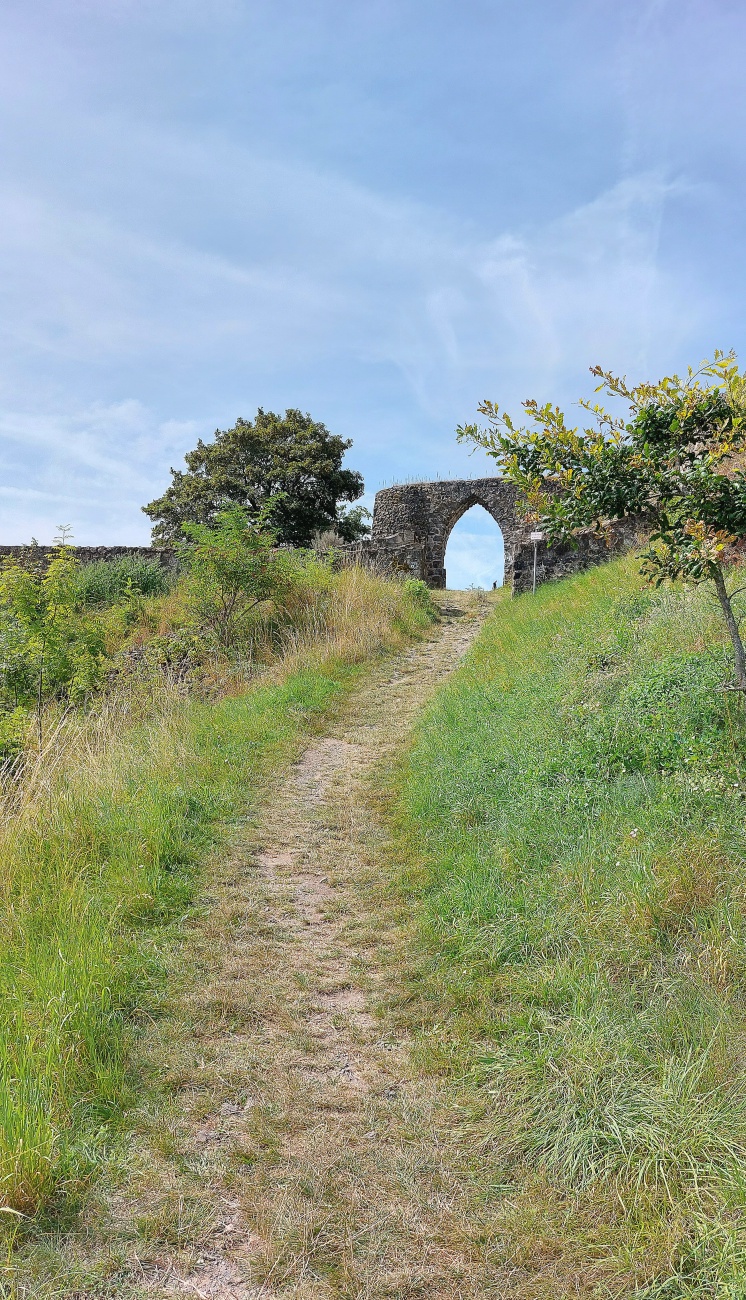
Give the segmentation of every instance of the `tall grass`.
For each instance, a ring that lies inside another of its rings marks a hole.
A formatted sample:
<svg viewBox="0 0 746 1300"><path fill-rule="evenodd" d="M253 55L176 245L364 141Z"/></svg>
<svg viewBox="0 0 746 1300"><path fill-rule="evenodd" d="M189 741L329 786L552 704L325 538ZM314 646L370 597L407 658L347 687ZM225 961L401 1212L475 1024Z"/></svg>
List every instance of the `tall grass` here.
<svg viewBox="0 0 746 1300"><path fill-rule="evenodd" d="M76 574L76 588L80 602L86 606L109 605L130 594L138 594L144 596L156 596L165 594L175 582L175 574L159 563L135 556L125 556L113 561L97 561L81 566Z"/></svg>
<svg viewBox="0 0 746 1300"><path fill-rule="evenodd" d="M176 925L190 904L205 851L245 814L279 763L287 760L354 679L356 665L418 633L427 621L420 590L389 584L353 569L330 581L322 613L256 683L209 702L190 697L165 674L158 684L130 682L86 717L69 715L54 731L36 762L27 761L21 787L8 791L0 817L0 1206L23 1215L36 1215L63 1196L74 1199L95 1170L112 1116L127 1103L134 1081L128 1076L128 1047L144 1012L156 1002L162 974L159 953L165 926Z"/></svg>
<svg viewBox="0 0 746 1300"><path fill-rule="evenodd" d="M142 642L146 661L152 664L154 658L169 663L187 665L208 680L244 681L280 661L284 663L297 647L305 655L312 646L317 653L335 652L363 659L379 644L382 627L399 627L404 607L404 623L414 616L425 626L432 616L432 604L424 583L411 579L398 583L354 564L336 572L329 561L310 552L298 551L283 555L284 580L279 595L259 601L241 622L239 640L227 650L201 621L192 596L188 574L174 584L163 597L138 604L139 625L133 638ZM132 633L125 651L131 652Z"/></svg>
<svg viewBox="0 0 746 1300"><path fill-rule="evenodd" d="M642 591L634 560L625 560L499 606L463 669L440 693L423 723L401 782L402 842L410 858L409 888L421 898L425 963L420 990L438 1027L427 1048L444 1069L467 1073L486 1113L482 1129L495 1166L495 1190L496 1252L506 1269L520 1260L526 1295L746 1296L746 917L745 734L742 702L717 688L728 676L728 656L717 611L705 591ZM565 1226L549 1265L542 1243L559 1217Z"/></svg>

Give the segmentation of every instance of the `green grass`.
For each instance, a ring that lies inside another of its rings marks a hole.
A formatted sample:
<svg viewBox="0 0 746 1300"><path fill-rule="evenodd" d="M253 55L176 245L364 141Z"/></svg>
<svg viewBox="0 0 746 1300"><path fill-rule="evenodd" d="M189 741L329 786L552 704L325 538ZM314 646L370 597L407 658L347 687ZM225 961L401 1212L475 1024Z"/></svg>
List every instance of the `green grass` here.
<svg viewBox="0 0 746 1300"><path fill-rule="evenodd" d="M369 660L419 634L431 618L418 591L370 577L356 569L335 580L331 611L316 640L310 637L252 687L234 685L235 694L207 702L185 696L178 686L131 684L132 695L105 701L90 717L70 718L6 806L0 825L0 1227L14 1232L30 1217L37 1228L58 1225L73 1211L99 1168L117 1115L135 1100L139 1083L131 1073L133 1035L157 1006L165 979L164 942L175 937L200 885L200 866L213 846L229 841L235 824L253 816L273 774L296 754L303 742L337 706Z"/></svg>
<svg viewBox="0 0 746 1300"><path fill-rule="evenodd" d="M156 596L165 595L176 583L176 575L159 563L135 556L125 556L113 561L97 561L80 566L77 572L75 585L77 597L83 606L97 606L113 604L129 595Z"/></svg>
<svg viewBox="0 0 746 1300"><path fill-rule="evenodd" d="M746 859L744 726L741 702L716 688L728 675L728 654L716 610L705 591L644 591L631 558L500 605L465 664L438 696L423 722L400 782L402 849L409 859L407 890L418 898L423 922L417 993L423 1001L423 1049L432 1066L465 1078L494 1173L495 1255L506 1269L522 1260L515 1295L746 1296ZM553 1231L558 1237L548 1265L545 1244Z"/></svg>
<svg viewBox="0 0 746 1300"><path fill-rule="evenodd" d="M127 1044L135 1022L156 996L159 981L158 930L188 909L195 885L195 868L222 828L251 809L251 795L343 692L352 670L331 664L214 704L180 703L110 743L93 768L81 764L55 783L54 796L42 811L35 808L6 839L0 967L0 1190L8 1206L32 1214L59 1188L70 1198L96 1165L98 1134L128 1097Z"/></svg>

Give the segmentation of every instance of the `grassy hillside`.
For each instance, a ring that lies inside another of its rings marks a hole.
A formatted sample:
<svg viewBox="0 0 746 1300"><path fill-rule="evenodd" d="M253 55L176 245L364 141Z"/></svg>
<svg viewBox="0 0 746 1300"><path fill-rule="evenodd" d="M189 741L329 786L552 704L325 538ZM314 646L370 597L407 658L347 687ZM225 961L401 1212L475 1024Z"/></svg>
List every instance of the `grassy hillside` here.
<svg viewBox="0 0 746 1300"><path fill-rule="evenodd" d="M719 613L705 591L643 589L635 561L626 559L499 606L464 667L441 692L424 720L401 780L401 845L409 864L406 881L423 918L417 986L422 1014L422 1047L432 1066L465 1081L465 1128L490 1172L483 1233L491 1271L517 1296L732 1297L746 1295L746 863L744 714L742 702L718 689L729 668Z"/></svg>
<svg viewBox="0 0 746 1300"><path fill-rule="evenodd" d="M53 1216L76 1201L101 1158L111 1124L138 1085L128 1071L128 1043L158 1001L163 940L188 909L199 881L199 866L210 846L229 835L231 824L250 815L268 779L340 700L364 662L418 634L429 619L422 584L395 585L354 569L336 575L326 572L296 614L286 601L282 638L274 637L274 662L266 645L261 673L251 676L250 665L226 663L196 677L194 688L156 653L145 666L136 656L132 673L114 675L98 699L73 712L54 701L45 720L45 746L5 773L0 802L0 1226L13 1230L32 1216ZM95 603L112 575L95 571L85 589ZM136 605L135 616L147 625L148 609ZM157 596L173 604L179 593Z"/></svg>

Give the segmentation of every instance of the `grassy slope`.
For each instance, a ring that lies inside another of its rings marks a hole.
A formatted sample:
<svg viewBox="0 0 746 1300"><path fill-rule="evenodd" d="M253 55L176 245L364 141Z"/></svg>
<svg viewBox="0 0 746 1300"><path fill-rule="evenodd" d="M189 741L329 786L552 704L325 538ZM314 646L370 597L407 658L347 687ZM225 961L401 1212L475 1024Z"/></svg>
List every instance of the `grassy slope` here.
<svg viewBox="0 0 746 1300"><path fill-rule="evenodd" d="M727 657L716 613L703 592L643 592L634 561L626 559L499 607L463 668L440 693L423 722L401 781L402 846L409 859L408 889L419 897L424 922L418 988L424 1000L423 1049L443 1071L467 1076L472 1119L494 1171L491 1250L496 1276L511 1276L510 1295L740 1296L746 1294L746 1078L744 1052L746 830L744 826L744 728L736 701L715 689L727 674Z"/></svg>
<svg viewBox="0 0 746 1300"><path fill-rule="evenodd" d="M76 1200L99 1162L110 1120L128 1101L137 1082L128 1076L128 1045L138 1023L155 1007L163 977L160 955L167 932L175 933L199 883L198 866L211 845L230 835L230 824L250 814L268 780L340 701L367 659L406 640L429 622L419 595L352 570L335 581L332 612L318 634L277 667L264 683L208 704L163 688L150 703L139 701L140 722L128 720L125 700L80 725L71 742L49 751L44 766L0 826L0 1207L6 1207L0 1227L19 1223L15 1213L53 1217Z"/></svg>
<svg viewBox="0 0 746 1300"><path fill-rule="evenodd" d="M343 689L345 673L295 673L287 681L209 706L194 704L174 710L126 735L124 744L112 745L94 772L78 771L57 786L55 802L14 836L15 868L4 892L6 908L0 975L3 1003L0 1055L4 1086L0 1094L0 1152L5 1200L13 1207L32 1213L60 1181L67 1189L91 1167L86 1150L99 1127L126 1098L127 1020L148 1005L158 983L158 961L152 926L178 917L192 898L195 864L215 836L216 826L247 810L247 791L292 752L298 740Z"/></svg>

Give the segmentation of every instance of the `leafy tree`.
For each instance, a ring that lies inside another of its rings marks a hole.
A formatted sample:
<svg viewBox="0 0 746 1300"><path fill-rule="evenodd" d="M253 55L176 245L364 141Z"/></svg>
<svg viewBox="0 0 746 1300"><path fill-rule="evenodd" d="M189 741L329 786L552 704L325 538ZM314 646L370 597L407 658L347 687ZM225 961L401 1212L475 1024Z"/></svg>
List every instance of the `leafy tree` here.
<svg viewBox="0 0 746 1300"><path fill-rule="evenodd" d="M471 425L458 429L458 438L476 443L496 459L504 476L523 490L529 511L547 533L548 541L571 538L577 529L592 527L601 533L613 522L629 516L644 516L650 529L649 546L643 556L643 572L654 585L680 578L691 583L712 582L732 641L735 666L734 688L746 692L746 656L733 600L744 588L728 591L726 564L729 545L746 534L746 476L741 464L746 447L746 376L739 371L734 353L717 352L695 372L690 366L685 379L673 374L657 383L633 386L597 366L590 371L601 381L596 389L626 403L627 413L618 416L587 400L579 404L595 418L592 428L568 427L560 408L530 400L523 403L532 425L517 425L492 402L484 401L478 409L487 419L487 428Z"/></svg>
<svg viewBox="0 0 746 1300"><path fill-rule="evenodd" d="M174 541L180 537L183 523L209 524L225 509L235 504L255 515L272 499L271 523L279 542L308 547L316 531L334 528L346 540L353 540L368 531L359 511L346 512L340 503L357 500L365 488L360 473L341 467L344 454L352 442L330 433L324 425L294 409L287 409L284 417L260 408L254 421L238 420L233 428L215 433L214 441L206 443L200 439L195 450L186 454L187 471L172 470L172 482L163 495L142 508L154 522L153 541Z"/></svg>
<svg viewBox="0 0 746 1300"><path fill-rule="evenodd" d="M213 636L222 650L229 650L235 646L253 609L265 601L281 597L289 582L287 555L277 549L275 533L268 527L268 519L276 505L271 498L253 520L238 505L218 513L213 524L187 523L181 527L189 540L179 549L187 570L187 585L189 601L202 628Z"/></svg>
<svg viewBox="0 0 746 1300"><path fill-rule="evenodd" d="M346 542L358 541L370 533L370 528L367 521L372 518L371 512L364 506L356 506L348 510L338 509L336 522L333 530L339 539Z"/></svg>

